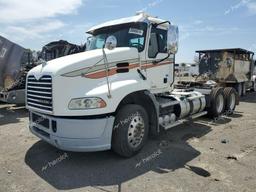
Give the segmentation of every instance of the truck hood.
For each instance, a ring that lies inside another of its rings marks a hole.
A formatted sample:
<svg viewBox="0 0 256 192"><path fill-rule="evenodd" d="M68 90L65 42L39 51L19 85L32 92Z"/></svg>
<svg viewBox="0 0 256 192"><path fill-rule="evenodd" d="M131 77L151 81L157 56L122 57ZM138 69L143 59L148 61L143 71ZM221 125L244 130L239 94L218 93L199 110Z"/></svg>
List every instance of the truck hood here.
<svg viewBox="0 0 256 192"><path fill-rule="evenodd" d="M56 75L60 75L85 68L104 63L103 58L103 53L102 49L95 49L97 50L93 50L75 54L66 56L49 61L43 64L37 66L31 70L30 69L29 75L43 74ZM116 48L113 50L104 49L107 56L108 63L113 62L122 62L126 60L137 59L138 59L138 50L135 48L131 48L126 47L122 48Z"/></svg>

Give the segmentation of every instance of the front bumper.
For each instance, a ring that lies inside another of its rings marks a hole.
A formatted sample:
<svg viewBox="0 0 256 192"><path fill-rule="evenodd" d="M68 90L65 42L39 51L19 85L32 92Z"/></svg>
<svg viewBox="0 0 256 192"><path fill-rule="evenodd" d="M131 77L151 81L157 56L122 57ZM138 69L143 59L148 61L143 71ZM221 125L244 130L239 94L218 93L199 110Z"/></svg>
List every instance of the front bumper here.
<svg viewBox="0 0 256 192"><path fill-rule="evenodd" d="M37 113L31 111L29 115L30 122L29 125L30 131L35 135L54 146L62 150L80 152L100 151L107 150L111 149L111 142L112 130L114 122L114 116L109 116L98 118L81 118L77 119L71 118L63 118L45 115Z"/></svg>

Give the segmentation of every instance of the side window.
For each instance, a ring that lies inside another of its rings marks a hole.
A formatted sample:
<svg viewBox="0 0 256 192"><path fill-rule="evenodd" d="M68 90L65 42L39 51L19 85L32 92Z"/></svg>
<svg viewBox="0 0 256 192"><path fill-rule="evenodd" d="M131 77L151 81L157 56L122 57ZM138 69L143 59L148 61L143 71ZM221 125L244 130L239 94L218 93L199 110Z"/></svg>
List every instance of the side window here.
<svg viewBox="0 0 256 192"><path fill-rule="evenodd" d="M100 34L94 37L92 36L88 38L87 43L87 50L100 49L102 48L105 42L106 35L104 34Z"/></svg>
<svg viewBox="0 0 256 192"><path fill-rule="evenodd" d="M148 54L149 58L155 58L157 55L157 53L167 53L167 30L156 28L152 27L151 31L151 35L149 45L149 52Z"/></svg>
<svg viewBox="0 0 256 192"><path fill-rule="evenodd" d="M167 53L167 30L165 30L157 28L152 28L152 32L157 34L158 49L159 53Z"/></svg>
<svg viewBox="0 0 256 192"><path fill-rule="evenodd" d="M105 36L101 36L97 39L96 44L97 49L98 48L102 48L105 42Z"/></svg>

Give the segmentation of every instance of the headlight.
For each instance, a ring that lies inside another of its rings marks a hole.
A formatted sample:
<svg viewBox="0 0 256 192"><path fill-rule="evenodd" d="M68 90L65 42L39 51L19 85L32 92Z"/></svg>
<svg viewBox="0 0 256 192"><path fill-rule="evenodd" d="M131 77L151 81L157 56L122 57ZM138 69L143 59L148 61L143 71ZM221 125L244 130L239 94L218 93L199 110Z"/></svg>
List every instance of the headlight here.
<svg viewBox="0 0 256 192"><path fill-rule="evenodd" d="M69 109L74 110L89 109L102 108L106 107L106 103L103 99L95 97L91 98L80 98L72 99L69 104Z"/></svg>

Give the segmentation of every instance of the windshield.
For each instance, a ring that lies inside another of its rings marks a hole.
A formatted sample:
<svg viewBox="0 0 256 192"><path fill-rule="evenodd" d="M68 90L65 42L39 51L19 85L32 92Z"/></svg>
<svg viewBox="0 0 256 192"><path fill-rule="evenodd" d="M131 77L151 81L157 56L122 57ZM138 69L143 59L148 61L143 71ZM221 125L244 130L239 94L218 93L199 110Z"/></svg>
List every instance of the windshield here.
<svg viewBox="0 0 256 192"><path fill-rule="evenodd" d="M107 38L107 37L112 35L116 37L117 41L117 47L133 47L137 48L139 52L143 51L145 46L145 40L147 29L147 24L145 23L139 22L141 23L136 23L124 24L110 27L106 27L101 29L96 30L90 40L90 42L86 50L90 50L99 49L103 48L105 42Z"/></svg>

